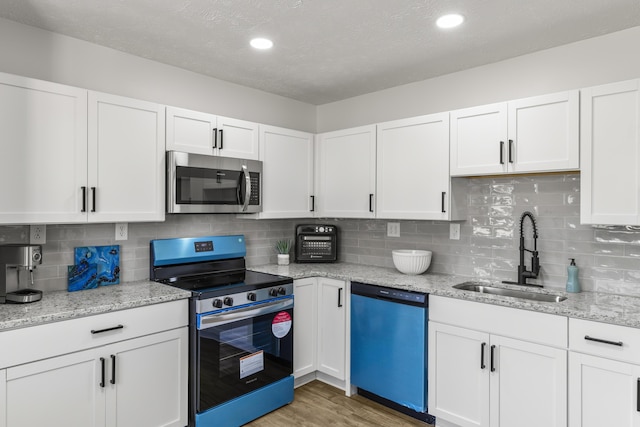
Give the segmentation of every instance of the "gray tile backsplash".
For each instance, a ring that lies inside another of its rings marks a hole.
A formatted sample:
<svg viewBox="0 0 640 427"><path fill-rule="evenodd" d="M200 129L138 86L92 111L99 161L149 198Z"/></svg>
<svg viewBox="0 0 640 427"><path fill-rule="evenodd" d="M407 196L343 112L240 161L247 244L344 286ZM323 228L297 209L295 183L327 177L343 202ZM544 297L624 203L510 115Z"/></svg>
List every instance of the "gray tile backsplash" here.
<svg viewBox="0 0 640 427"><path fill-rule="evenodd" d="M537 282L547 287L564 289L568 258L575 258L580 270L580 280L583 289L640 296L640 227L623 227L579 225L580 179L579 174L555 174L491 178L473 178L468 180L468 218L461 223L461 240L449 240L449 222L400 220L401 237L386 237L386 220L335 219L265 220L240 219L233 215L168 215L164 223L130 223L128 241L114 241L115 229L114 224L68 225L47 225L47 243L43 246L44 262L36 272L37 287L45 290L66 289L67 266L73 262L73 248L77 246L121 244L121 265L123 282L149 278L149 239L227 234L242 234L246 236L248 266L276 262L275 241L283 237L293 238L295 224L312 222L337 224L340 229L340 260L360 264L393 267L391 253L392 249L429 249L434 253L429 272L449 273L499 280L515 280L518 262L519 220L522 211L531 211L536 217L539 232L538 247L540 252L541 274ZM0 226L0 243L28 242L28 226ZM531 246L530 227L527 221L525 229L527 247Z"/></svg>

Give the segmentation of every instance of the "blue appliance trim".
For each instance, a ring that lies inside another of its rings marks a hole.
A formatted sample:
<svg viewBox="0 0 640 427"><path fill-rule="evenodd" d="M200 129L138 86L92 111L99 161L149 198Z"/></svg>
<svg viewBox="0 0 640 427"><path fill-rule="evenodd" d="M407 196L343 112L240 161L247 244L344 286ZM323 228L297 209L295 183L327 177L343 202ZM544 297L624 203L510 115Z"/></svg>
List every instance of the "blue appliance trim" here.
<svg viewBox="0 0 640 427"><path fill-rule="evenodd" d="M292 402L294 397L294 379L292 375L277 382L271 384L210 409L204 412L196 414L196 418L195 423L196 427L237 427L256 419L280 407Z"/></svg>
<svg viewBox="0 0 640 427"><path fill-rule="evenodd" d="M427 412L427 329L428 309L392 301L351 294L351 384L418 412Z"/></svg>
<svg viewBox="0 0 640 427"><path fill-rule="evenodd" d="M244 235L230 235L228 236L208 236L189 238L183 238L151 240L150 244L151 248L151 256L154 267L176 264L181 264L244 257L246 256L246 247Z"/></svg>

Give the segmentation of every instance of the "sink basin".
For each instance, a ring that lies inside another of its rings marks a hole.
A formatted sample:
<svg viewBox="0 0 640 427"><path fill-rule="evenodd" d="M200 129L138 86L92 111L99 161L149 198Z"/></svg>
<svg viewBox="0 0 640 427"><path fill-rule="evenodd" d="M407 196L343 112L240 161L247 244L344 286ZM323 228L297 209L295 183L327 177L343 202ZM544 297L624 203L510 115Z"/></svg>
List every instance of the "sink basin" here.
<svg viewBox="0 0 640 427"><path fill-rule="evenodd" d="M521 290L508 289L488 286L475 282L465 282L452 287L457 289L482 293L519 298L524 299L542 302L560 302L568 299L564 296L539 293Z"/></svg>

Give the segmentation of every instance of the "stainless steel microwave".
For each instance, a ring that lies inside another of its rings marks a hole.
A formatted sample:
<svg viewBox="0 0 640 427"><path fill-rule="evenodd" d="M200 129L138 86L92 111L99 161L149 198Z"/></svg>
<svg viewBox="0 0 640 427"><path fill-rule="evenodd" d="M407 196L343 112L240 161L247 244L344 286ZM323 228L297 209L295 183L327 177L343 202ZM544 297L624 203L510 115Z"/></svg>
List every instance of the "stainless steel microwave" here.
<svg viewBox="0 0 640 427"><path fill-rule="evenodd" d="M167 170L167 213L254 213L262 211L262 198L261 187L262 161L239 159L172 151L168 151L166 156Z"/></svg>

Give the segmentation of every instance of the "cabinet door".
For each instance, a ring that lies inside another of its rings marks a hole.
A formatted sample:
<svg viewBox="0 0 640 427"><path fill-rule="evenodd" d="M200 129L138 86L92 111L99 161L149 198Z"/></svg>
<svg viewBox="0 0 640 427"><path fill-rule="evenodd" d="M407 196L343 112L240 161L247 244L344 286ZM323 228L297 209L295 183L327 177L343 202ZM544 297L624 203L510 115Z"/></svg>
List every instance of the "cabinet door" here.
<svg viewBox="0 0 640 427"><path fill-rule="evenodd" d="M513 172L531 172L577 170L579 166L579 95L577 91L565 92L512 101L508 103L509 140L507 147L507 153L508 171Z"/></svg>
<svg viewBox="0 0 640 427"><path fill-rule="evenodd" d="M89 92L89 222L164 221L164 175L165 171L164 158L164 111L161 105L102 93Z"/></svg>
<svg viewBox="0 0 640 427"><path fill-rule="evenodd" d="M259 125L256 123L240 120L218 116L217 121L217 129L218 133L217 142L217 150L216 154L221 156L255 160L259 160Z"/></svg>
<svg viewBox="0 0 640 427"><path fill-rule="evenodd" d="M294 331L294 375L296 378L316 371L317 337L317 330L318 326L317 319L318 312L317 293L317 278L306 278L294 280L294 294L295 298L294 313L295 324Z"/></svg>
<svg viewBox="0 0 640 427"><path fill-rule="evenodd" d="M105 401L106 383L102 388L102 363L96 356L95 350L87 350L14 367L7 369L6 395L7 399L7 426L43 426L96 427L105 425Z"/></svg>
<svg viewBox="0 0 640 427"><path fill-rule="evenodd" d="M344 281L318 277L318 370L341 380L345 380L346 352L346 307L347 303L346 286Z"/></svg>
<svg viewBox="0 0 640 427"><path fill-rule="evenodd" d="M214 141L219 135L213 131L217 126L217 119L215 115L174 107L166 107L166 151L179 151L198 154L205 154L212 155L214 152Z"/></svg>
<svg viewBox="0 0 640 427"><path fill-rule="evenodd" d="M638 404L640 383L640 367L636 365L569 351L569 415L570 427L598 427L605 426L628 427L640 427L640 408Z"/></svg>
<svg viewBox="0 0 640 427"><path fill-rule="evenodd" d="M4 370L0 370L0 427L6 427L7 413L6 406L7 402L6 397L6 370L2 369Z"/></svg>
<svg viewBox="0 0 640 427"><path fill-rule="evenodd" d="M484 426L489 426L490 417L489 396L489 374L490 368L489 334L451 326L430 321L429 326L428 379L428 412L436 417L463 427Z"/></svg>
<svg viewBox="0 0 640 427"><path fill-rule="evenodd" d="M491 346L494 350L493 366L495 370L490 373L491 427L537 427L541 426L556 427L565 427L567 423L567 350L491 335Z"/></svg>
<svg viewBox="0 0 640 427"><path fill-rule="evenodd" d="M304 218L313 216L313 135L308 133L261 125L260 138L260 158L263 162L263 210L259 216L263 218Z"/></svg>
<svg viewBox="0 0 640 427"><path fill-rule="evenodd" d="M82 212L83 190L87 183L87 90L1 73L0 73L0 164L0 192L2 199L0 206L0 223L6 224L17 223L23 224L36 223L69 223L86 221L86 213Z"/></svg>
<svg viewBox="0 0 640 427"><path fill-rule="evenodd" d="M374 211L375 199L376 126L372 125L317 135L316 154L316 216L322 217L361 218L372 218L376 215Z"/></svg>
<svg viewBox="0 0 640 427"><path fill-rule="evenodd" d="M377 184L376 217L395 219L448 219L449 209L445 206L449 193L449 113L444 113L379 124L377 128Z"/></svg>
<svg viewBox="0 0 640 427"><path fill-rule="evenodd" d="M107 426L129 427L184 427L187 423L188 337L188 327L181 328L115 344L103 348L101 352L108 361L107 390Z"/></svg>
<svg viewBox="0 0 640 427"><path fill-rule="evenodd" d="M585 89L581 91L581 223L590 224L640 225L640 80L629 81Z"/></svg>
<svg viewBox="0 0 640 427"><path fill-rule="evenodd" d="M451 176L479 175L501 173L506 171L507 155L507 103L499 103L454 111L450 113L451 126L450 133L450 170Z"/></svg>

